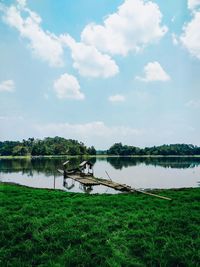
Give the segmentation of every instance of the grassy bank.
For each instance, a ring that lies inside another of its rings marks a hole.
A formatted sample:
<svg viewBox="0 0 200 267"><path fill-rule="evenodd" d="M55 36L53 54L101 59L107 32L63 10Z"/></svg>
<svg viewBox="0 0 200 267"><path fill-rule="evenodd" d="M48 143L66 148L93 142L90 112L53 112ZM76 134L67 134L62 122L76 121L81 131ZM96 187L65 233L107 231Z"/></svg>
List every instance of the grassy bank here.
<svg viewBox="0 0 200 267"><path fill-rule="evenodd" d="M162 195L171 197L174 201L166 201L138 194L100 195L90 195L70 193L49 190L33 189L20 186L0 183L1 218L0 229L1 236L0 241L0 266L109 266L197 266L200 261L199 251L200 247L200 204L200 189L168 190L162 191Z"/></svg>

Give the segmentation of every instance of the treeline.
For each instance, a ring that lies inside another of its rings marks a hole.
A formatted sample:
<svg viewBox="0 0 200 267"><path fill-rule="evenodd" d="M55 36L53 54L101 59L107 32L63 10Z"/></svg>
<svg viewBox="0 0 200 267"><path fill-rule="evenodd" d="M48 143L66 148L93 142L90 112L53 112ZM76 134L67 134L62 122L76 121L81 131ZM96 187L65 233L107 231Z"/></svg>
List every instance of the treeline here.
<svg viewBox="0 0 200 267"><path fill-rule="evenodd" d="M23 140L22 142L18 141L8 141L0 142L0 155L3 156L24 156L29 155L33 156L48 155L96 155L96 151L94 147L87 147L81 142L79 142L75 140L58 137L50 138L52 137L48 137L44 139L43 140L31 138L26 139L28 140Z"/></svg>
<svg viewBox="0 0 200 267"><path fill-rule="evenodd" d="M122 143L116 143L110 147L107 151L108 156L109 155L118 155L122 156L135 155L161 155L165 156L174 155L174 156L179 155L200 155L200 147L195 146L190 144L174 144L158 146L148 147L144 148L144 149L132 146L123 145Z"/></svg>
<svg viewBox="0 0 200 267"><path fill-rule="evenodd" d="M56 155L95 155L97 154L126 156L139 155L161 155L165 156L188 155L200 155L200 147L195 146L190 144L174 144L141 148L133 146L124 145L121 143L116 143L107 150L102 151L96 151L94 147L87 147L81 142L76 141L78 140L67 139L60 137L56 137L52 138L48 137L42 140L40 139L28 138L27 140L23 139L22 141L6 141L0 142L0 156L25 156L29 155L33 156Z"/></svg>

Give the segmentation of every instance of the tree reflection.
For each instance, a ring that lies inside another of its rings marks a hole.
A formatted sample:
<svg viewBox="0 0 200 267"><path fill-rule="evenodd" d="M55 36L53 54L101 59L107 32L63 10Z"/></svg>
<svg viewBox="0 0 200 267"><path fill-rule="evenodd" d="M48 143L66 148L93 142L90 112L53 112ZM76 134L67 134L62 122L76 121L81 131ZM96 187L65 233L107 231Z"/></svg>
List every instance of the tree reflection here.
<svg viewBox="0 0 200 267"><path fill-rule="evenodd" d="M120 170L123 168L140 165L141 164L164 167L165 168L174 168L181 169L192 168L196 167L200 165L200 158L196 157L162 157L158 158L148 157L109 157L97 158L93 157L95 158L90 158L90 160L94 165L98 161L103 161L107 162L115 168ZM19 172L26 175L31 176L39 174L44 174L47 176L55 175L56 177L60 175L57 171L57 169L63 169L62 163L67 159L65 158L34 158L30 159L0 159L0 172L5 173L17 173ZM80 157L73 157L75 158L70 158L69 167L71 169L75 168L86 158Z"/></svg>
<svg viewBox="0 0 200 267"><path fill-rule="evenodd" d="M192 168L196 167L200 165L200 158L195 158L191 157L185 158L187 157L155 157L157 158L149 157L108 157L103 159L105 160L111 164L115 169L120 169L138 165L142 164L149 165L158 166L166 168L175 168L179 169Z"/></svg>
<svg viewBox="0 0 200 267"><path fill-rule="evenodd" d="M33 158L31 159L1 159L0 162L0 172L5 173L13 173L13 172L17 173L19 172L26 175L31 176L39 174L45 174L45 176L50 176L54 174L55 176L59 176L60 175L57 170L58 169L62 169L63 167L62 165L66 158ZM82 157L73 157L75 158L70 158L69 167L71 169L76 167L85 159ZM90 160L94 165L96 161L96 158L91 158Z"/></svg>

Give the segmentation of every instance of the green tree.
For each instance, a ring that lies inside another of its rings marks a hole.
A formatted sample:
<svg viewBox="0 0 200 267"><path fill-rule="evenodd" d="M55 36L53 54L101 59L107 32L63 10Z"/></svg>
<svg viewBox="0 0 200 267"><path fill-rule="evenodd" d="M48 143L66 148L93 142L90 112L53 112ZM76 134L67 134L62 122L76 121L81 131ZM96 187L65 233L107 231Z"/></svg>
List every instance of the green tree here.
<svg viewBox="0 0 200 267"><path fill-rule="evenodd" d="M28 148L24 146L20 145L18 145L14 147L12 151L12 155L15 156L24 156L28 154Z"/></svg>
<svg viewBox="0 0 200 267"><path fill-rule="evenodd" d="M96 148L95 150L94 146L92 146L87 149L87 153L90 155L96 155Z"/></svg>

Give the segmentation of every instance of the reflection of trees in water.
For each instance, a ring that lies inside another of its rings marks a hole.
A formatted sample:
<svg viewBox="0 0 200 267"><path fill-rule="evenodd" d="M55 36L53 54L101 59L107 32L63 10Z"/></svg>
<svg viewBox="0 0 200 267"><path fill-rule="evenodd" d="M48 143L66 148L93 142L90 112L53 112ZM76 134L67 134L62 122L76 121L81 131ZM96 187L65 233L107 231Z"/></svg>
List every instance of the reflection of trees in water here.
<svg viewBox="0 0 200 267"><path fill-rule="evenodd" d="M63 168L62 164L67 158L34 158L32 159L0 159L0 172L5 173L21 172L24 174L31 176L39 174L44 174L48 176L55 174L55 176L60 176L56 169ZM181 158L174 157L166 158L160 157L162 158L148 158L142 157L144 158L124 157L110 157L96 158L94 157L89 159L94 165L96 161L105 161L109 163L116 169L120 169L138 165L141 164L149 165L158 166L166 168L193 168L200 165L200 158ZM70 162L68 168L76 168L86 158L80 157L69 158Z"/></svg>
<svg viewBox="0 0 200 267"><path fill-rule="evenodd" d="M120 170L124 167L126 168L130 166L135 166L141 163L139 159L129 158L125 158L115 157L111 158L113 157L109 158L106 158L107 162L108 162L116 169L120 169Z"/></svg>
<svg viewBox="0 0 200 267"><path fill-rule="evenodd" d="M164 157L157 158L153 158L147 157L149 158L143 157L139 158L129 157L109 157L107 158L102 158L102 160L106 160L108 162L116 169L121 169L124 167L128 167L135 166L141 164L149 165L158 166L166 168L176 168L180 169L187 168L193 168L200 165L200 158L194 158L172 157L162 158Z"/></svg>
<svg viewBox="0 0 200 267"><path fill-rule="evenodd" d="M57 171L57 169L61 169L63 168L62 163L67 160L65 159L67 158L35 158L31 159L4 159L0 160L0 172L6 173L21 172L30 176L31 176L43 173L47 176L52 176L50 175L55 174L55 176L59 176L60 175ZM85 159L81 157L77 157L75 158L70 158L69 166L67 166L71 169L76 167ZM97 162L96 161L96 158L92 158L89 160L93 163Z"/></svg>

